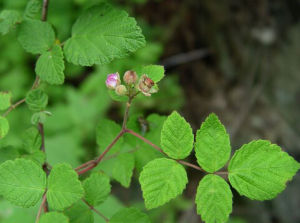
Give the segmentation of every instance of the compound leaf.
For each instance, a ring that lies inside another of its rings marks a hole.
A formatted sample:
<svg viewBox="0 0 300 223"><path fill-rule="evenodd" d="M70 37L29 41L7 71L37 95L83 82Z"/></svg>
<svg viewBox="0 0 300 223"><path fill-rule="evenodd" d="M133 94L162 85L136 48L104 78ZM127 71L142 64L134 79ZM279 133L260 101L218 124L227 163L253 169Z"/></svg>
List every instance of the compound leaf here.
<svg viewBox="0 0 300 223"><path fill-rule="evenodd" d="M9 160L5 162L0 165L0 194L6 199L12 203L19 206L28 208L35 205L41 198L45 190L46 186L46 175L42 168L36 164L32 161L23 159L16 159L15 161Z"/></svg>
<svg viewBox="0 0 300 223"><path fill-rule="evenodd" d="M155 208L162 205L166 203L177 196L183 192L188 181L186 172L183 166L173 160L165 158L159 158L152 161L145 165L140 175L139 181L141 185L146 208L149 209Z"/></svg>
<svg viewBox="0 0 300 223"><path fill-rule="evenodd" d="M123 209L122 209L112 216L109 222L112 223L127 223L131 222L138 223L151 223L150 218L144 213L138 209L136 208L125 208Z"/></svg>
<svg viewBox="0 0 300 223"><path fill-rule="evenodd" d="M232 194L231 190L229 186L224 179L219 176L211 174L209 174L202 178L197 189L196 199L195 201L197 205L197 212L206 223L223 223L227 221L232 210Z"/></svg>
<svg viewBox="0 0 300 223"><path fill-rule="evenodd" d="M197 161L202 168L208 172L212 173L222 168L229 159L231 151L230 140L225 128L220 121L216 115L212 113L206 119L202 124L200 129L197 131L196 138L195 149Z"/></svg>
<svg viewBox="0 0 300 223"><path fill-rule="evenodd" d="M81 183L78 179L78 175L72 168L69 164L58 164L53 167L50 173L48 180L47 200L51 209L58 210L62 210L65 208L70 206L78 200L83 197L84 193L83 186L82 188Z"/></svg>
<svg viewBox="0 0 300 223"><path fill-rule="evenodd" d="M55 34L53 30L51 25L49 23L31 19L25 19L20 26L20 28L18 34L18 40L24 49L28 52L34 54L41 54L49 50L54 43L55 39Z"/></svg>
<svg viewBox="0 0 300 223"><path fill-rule="evenodd" d="M244 145L238 150L236 151L229 164L228 171L229 169L229 180L232 186L242 195L246 196L251 199L258 200L268 200L272 199L285 189L287 181L291 180L292 178L300 168L300 164L285 152L283 152L279 146L271 143L266 140L256 140Z"/></svg>
<svg viewBox="0 0 300 223"><path fill-rule="evenodd" d="M174 111L167 119L164 123L161 134L161 142L162 150L170 157L176 159L183 159L187 157L193 149L194 137L191 126L190 125L186 120L175 111Z"/></svg>
<svg viewBox="0 0 300 223"><path fill-rule="evenodd" d="M111 188L110 181L109 177L104 174L100 172L93 172L88 178L84 180L83 185L85 192L85 198L88 203L94 206L96 206L100 204L104 201L105 201L109 194L110 194Z"/></svg>
<svg viewBox="0 0 300 223"><path fill-rule="evenodd" d="M0 92L0 110L5 110L11 106L11 99L12 95L11 92Z"/></svg>
<svg viewBox="0 0 300 223"><path fill-rule="evenodd" d="M50 212L46 213L42 215L40 220L39 223L55 223L53 222L62 223L69 223L69 219L63 214L58 212Z"/></svg>
<svg viewBox="0 0 300 223"><path fill-rule="evenodd" d="M64 62L64 58L62 50L60 46L59 45L55 45L51 50L43 53L39 58L36 65L35 69L36 75L40 76L41 80L48 82L48 83L53 85L55 84L60 85L58 84L63 84L65 76L64 75L64 68L65 70Z"/></svg>
<svg viewBox="0 0 300 223"><path fill-rule="evenodd" d="M68 39L64 46L64 50L67 60L77 65L88 66L95 64L105 64L111 62L113 59L122 58L142 47L145 45L145 40L140 28L138 27L134 18L128 17L128 15L125 11L113 8L110 4L102 3L100 5L90 8L79 17L72 28L72 37Z"/></svg>

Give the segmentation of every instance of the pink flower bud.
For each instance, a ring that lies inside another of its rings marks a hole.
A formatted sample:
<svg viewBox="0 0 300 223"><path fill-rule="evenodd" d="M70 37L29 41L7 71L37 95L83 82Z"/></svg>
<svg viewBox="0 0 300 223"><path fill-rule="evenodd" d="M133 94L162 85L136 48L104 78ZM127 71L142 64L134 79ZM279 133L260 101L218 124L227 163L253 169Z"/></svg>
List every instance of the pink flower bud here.
<svg viewBox="0 0 300 223"><path fill-rule="evenodd" d="M109 74L107 77L106 82L106 86L110 89L114 89L121 83L119 73L117 72L118 73Z"/></svg>
<svg viewBox="0 0 300 223"><path fill-rule="evenodd" d="M151 93L155 93L157 91L153 88L154 86L154 81L150 79L147 75L143 74L139 81L138 86L137 86L140 91L146 96L151 96Z"/></svg>
<svg viewBox="0 0 300 223"><path fill-rule="evenodd" d="M123 78L125 83L129 85L131 84L135 84L137 80L138 76L137 76L136 72L132 71L126 71Z"/></svg>
<svg viewBox="0 0 300 223"><path fill-rule="evenodd" d="M122 85L118 85L120 86L117 86L115 90L116 94L120 95L121 96L126 95L127 91L127 90L126 86Z"/></svg>

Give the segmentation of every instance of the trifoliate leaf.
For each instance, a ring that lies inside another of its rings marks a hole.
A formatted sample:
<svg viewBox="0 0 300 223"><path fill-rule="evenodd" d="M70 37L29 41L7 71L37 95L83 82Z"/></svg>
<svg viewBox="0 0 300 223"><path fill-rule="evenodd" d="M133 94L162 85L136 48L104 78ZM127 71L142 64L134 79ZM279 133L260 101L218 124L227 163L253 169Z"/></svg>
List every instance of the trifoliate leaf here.
<svg viewBox="0 0 300 223"><path fill-rule="evenodd" d="M25 101L28 106L30 110L36 112L41 111L45 109L48 103L48 96L45 92L40 89L36 89L28 92L26 96L26 101Z"/></svg>
<svg viewBox="0 0 300 223"><path fill-rule="evenodd" d="M131 222L138 223L151 223L151 221L149 217L144 213L138 209L136 208L126 208L122 209L112 216L109 222L112 223L127 223Z"/></svg>
<svg viewBox="0 0 300 223"><path fill-rule="evenodd" d="M196 199L195 201L197 205L197 212L201 217L204 222L209 223L223 223L227 221L232 210L232 194L231 190L229 186L224 179L219 176L211 174L209 174L202 178L197 189Z"/></svg>
<svg viewBox="0 0 300 223"><path fill-rule="evenodd" d="M300 168L300 164L285 152L282 151L280 147L265 140L256 140L244 145L238 150L236 151L229 164L228 170L229 172L229 180L232 186L242 195L246 196L251 199L258 200L268 200L272 199L285 189L287 181L291 180L292 178Z"/></svg>
<svg viewBox="0 0 300 223"><path fill-rule="evenodd" d="M63 53L61 48L59 45L55 45L51 50L43 53L39 58L36 65L35 69L36 75L40 76L41 80L45 81L52 85L57 84L55 85L63 84L65 76L64 75L64 69L65 69L63 57Z"/></svg>
<svg viewBox="0 0 300 223"><path fill-rule="evenodd" d="M39 131L36 127L32 127L28 129L24 132L24 133L22 137L23 139L23 149L27 151L28 153L32 153L39 150L41 147L42 143L42 139L41 135Z"/></svg>
<svg viewBox="0 0 300 223"><path fill-rule="evenodd" d="M112 175L114 179L121 183L121 185L125 187L129 187L130 186L131 178L133 174L134 164L135 160L134 159L134 155L130 153L122 153L124 154L120 154L117 156L117 160L113 168Z"/></svg>
<svg viewBox="0 0 300 223"><path fill-rule="evenodd" d="M55 223L53 222L60 223L69 223L69 219L63 214L58 212L49 212L44 214L43 214L40 219L39 223Z"/></svg>
<svg viewBox="0 0 300 223"><path fill-rule="evenodd" d="M85 192L85 198L88 203L93 206L96 206L100 204L104 201L105 201L109 194L110 194L111 188L110 181L109 177L104 174L100 172L93 172L88 178L84 180L83 185Z"/></svg>
<svg viewBox="0 0 300 223"><path fill-rule="evenodd" d="M72 168L69 164L58 164L53 167L50 173L48 180L47 200L51 209L58 210L62 210L65 208L70 206L78 200L83 197L84 193L83 186L82 188L81 183L78 179L78 174Z"/></svg>
<svg viewBox="0 0 300 223"><path fill-rule="evenodd" d="M229 135L227 133L225 128L215 114L210 114L202 124L200 130L197 131L196 138L195 149L197 161L202 168L208 172L212 173L218 170L224 166L229 159L231 151Z"/></svg>
<svg viewBox="0 0 300 223"><path fill-rule="evenodd" d="M22 19L21 16L19 12L15 10L3 10L0 14L0 33L3 35L7 34L13 27L15 24L21 22Z"/></svg>
<svg viewBox="0 0 300 223"><path fill-rule="evenodd" d="M88 206L81 201L79 201L66 210L65 211L65 215L68 216L69 220L70 223L94 223L94 217L92 212Z"/></svg>
<svg viewBox="0 0 300 223"><path fill-rule="evenodd" d="M150 65L146 66L141 66L134 68L134 69L140 78L143 74L145 74L152 80L156 83L163 79L165 71L163 66L157 65Z"/></svg>
<svg viewBox="0 0 300 223"><path fill-rule="evenodd" d="M24 49L28 52L34 54L41 54L49 50L54 43L55 39L55 34L50 24L46 22L43 22L39 20L25 19L22 23L19 30L18 35L18 40Z"/></svg>
<svg viewBox="0 0 300 223"><path fill-rule="evenodd" d="M119 133L121 130L121 126L120 126L113 121L109 120L101 120L99 123L96 131L97 143L99 146L102 153L106 148L115 138ZM108 155L111 155L119 151L120 147L121 146L123 142L123 138L120 138L118 141L108 153Z"/></svg>
<svg viewBox="0 0 300 223"><path fill-rule="evenodd" d="M29 0L26 6L24 14L24 17L30 19L34 19L40 16L42 7L42 1L38 0Z"/></svg>
<svg viewBox="0 0 300 223"><path fill-rule="evenodd" d="M182 193L185 188L188 181L187 175L184 167L179 164L175 161L170 159L164 158L159 158L152 161L145 165L140 175L139 181L141 185L146 208L150 209L158 207L166 203L177 196Z"/></svg>
<svg viewBox="0 0 300 223"><path fill-rule="evenodd" d="M45 190L46 186L46 175L42 168L36 164L32 161L23 159L17 159L13 161L9 160L5 162L0 165L0 193L4 198L8 200L12 203L19 206L24 207L30 207L35 205L41 198Z"/></svg>
<svg viewBox="0 0 300 223"><path fill-rule="evenodd" d="M167 119L164 123L161 134L161 142L162 150L170 157L176 159L184 159L189 155L193 148L194 140L194 136L190 124L181 116L175 111L167 118Z"/></svg>
<svg viewBox="0 0 300 223"><path fill-rule="evenodd" d="M77 65L88 66L95 64L105 64L111 62L113 59L122 58L142 47L145 45L145 40L140 28L138 27L134 18L128 17L128 15L125 11L113 8L110 4L102 3L100 5L90 8L79 17L72 28L72 37L65 42L64 50L67 60Z"/></svg>
<svg viewBox="0 0 300 223"><path fill-rule="evenodd" d="M11 92L0 92L0 110L4 110L8 109L11 105L11 99L12 95Z"/></svg>
<svg viewBox="0 0 300 223"><path fill-rule="evenodd" d="M0 116L0 139L4 138L7 134L9 130L9 124L8 120L4 117Z"/></svg>

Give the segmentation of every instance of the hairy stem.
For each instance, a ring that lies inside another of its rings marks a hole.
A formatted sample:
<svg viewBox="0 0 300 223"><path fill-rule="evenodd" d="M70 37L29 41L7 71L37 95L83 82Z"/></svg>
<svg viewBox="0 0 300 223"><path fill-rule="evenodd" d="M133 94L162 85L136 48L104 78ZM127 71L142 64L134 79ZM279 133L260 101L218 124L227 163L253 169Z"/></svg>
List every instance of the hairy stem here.
<svg viewBox="0 0 300 223"><path fill-rule="evenodd" d="M107 222L109 222L109 219L96 209L95 210L94 206L91 205L84 199L81 200L93 211L101 217Z"/></svg>

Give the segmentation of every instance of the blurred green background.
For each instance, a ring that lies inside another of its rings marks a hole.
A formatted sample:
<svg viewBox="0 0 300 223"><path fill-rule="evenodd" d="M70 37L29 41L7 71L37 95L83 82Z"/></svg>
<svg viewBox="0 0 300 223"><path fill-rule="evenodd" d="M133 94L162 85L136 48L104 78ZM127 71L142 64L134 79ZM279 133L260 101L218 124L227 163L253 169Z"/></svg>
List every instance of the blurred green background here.
<svg viewBox="0 0 300 223"><path fill-rule="evenodd" d="M300 0L294 0L217 0L113 0L112 4L125 10L138 21L147 40L147 45L128 58L114 61L108 65L83 68L66 63L66 80L63 86L42 86L49 95L49 103L48 110L53 114L45 124L47 158L51 165L61 162L68 162L74 167L98 155L95 132L98 121L105 117L120 122L124 106L120 103L111 101L104 83L107 74L115 71L123 72L138 65L157 64L165 65L167 75L160 85L160 92L149 98L139 99L133 103L131 114L142 114L144 118L153 113L163 116L170 114L174 110L178 110L191 124L195 132L199 128L201 123L210 112L216 112L231 135L231 140L233 150L254 139L263 138L278 144L299 161L300 155L300 46ZM230 222L241 223L300 223L300 177L299 172L285 191L272 201L262 202L253 201L235 194L232 218ZM15 31L0 38L0 90L12 90L14 101L23 98L35 79L34 69L36 57L25 52L17 41ZM192 223L201 222L200 217L196 215L195 206L193 201L197 185L202 176L196 171L188 168L190 181L182 197L176 199L162 207L148 212L154 222L171 223ZM50 0L48 17L48 21L52 23L61 42L69 37L72 24L83 10L100 1L94 0ZM138 169L129 189L124 189L117 183L113 182L112 196L98 208L109 217L122 207L131 205L143 208L143 201L137 179ZM31 112L23 105L9 114L8 118L11 126L10 134L0 142L0 147L5 148L6 144L17 148L22 145L21 135L30 125ZM26 209L17 208L0 198L0 223L33 222L38 208ZM27 0L0 0L0 9L16 9L23 13ZM157 120L159 130L164 117L148 117ZM0 162L5 159L3 150L0 149ZM95 222L103 222L97 216ZM191 158L191 162L197 163Z"/></svg>

